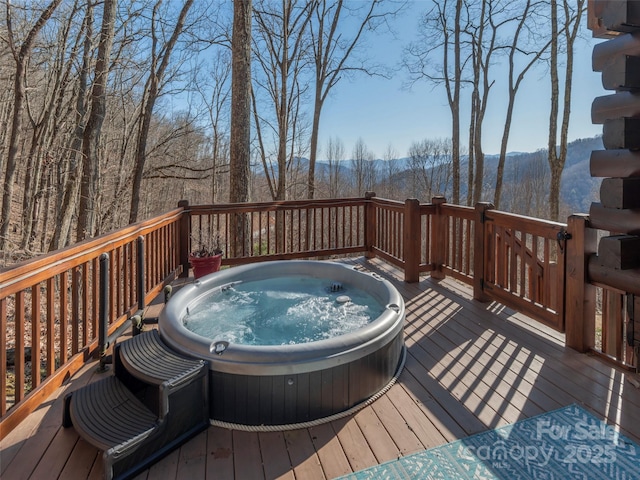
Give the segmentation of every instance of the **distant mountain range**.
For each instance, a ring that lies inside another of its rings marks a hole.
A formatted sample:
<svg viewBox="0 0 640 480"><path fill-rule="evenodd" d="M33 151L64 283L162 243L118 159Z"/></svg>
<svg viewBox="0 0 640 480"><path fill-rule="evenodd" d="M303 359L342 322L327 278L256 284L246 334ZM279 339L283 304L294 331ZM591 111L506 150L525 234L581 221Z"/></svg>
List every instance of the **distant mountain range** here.
<svg viewBox="0 0 640 480"><path fill-rule="evenodd" d="M593 150L599 150L604 149L601 136L575 140L568 145L567 156L561 184L561 203L566 211L575 213L588 212L591 203L599 199L599 186L602 179L590 177L589 164L590 155ZM517 191L524 172L539 169L543 170L542 174L549 175L546 149L529 153L521 152L512 152L508 154L504 175L504 191L508 191L510 186L512 191ZM493 199L493 191L498 163L499 155L486 155L484 180L485 188L485 198L489 200ZM411 159L406 157L389 161L394 162L395 180L401 184L405 184L411 176ZM353 175L351 160L341 161L339 166L341 175ZM319 177L328 173L328 163L324 161L318 161L316 169ZM378 171L384 171L384 160L376 160ZM467 170L464 160L461 169L464 178ZM461 197L466 195L466 186L462 185ZM548 177L545 186L548 192ZM301 163L305 163L307 159L301 159Z"/></svg>

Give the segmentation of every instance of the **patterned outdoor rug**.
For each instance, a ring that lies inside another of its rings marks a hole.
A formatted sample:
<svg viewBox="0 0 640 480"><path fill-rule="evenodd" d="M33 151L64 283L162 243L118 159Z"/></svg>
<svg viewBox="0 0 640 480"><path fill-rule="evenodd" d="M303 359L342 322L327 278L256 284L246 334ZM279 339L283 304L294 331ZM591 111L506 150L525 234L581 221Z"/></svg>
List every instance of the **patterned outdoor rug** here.
<svg viewBox="0 0 640 480"><path fill-rule="evenodd" d="M571 405L561 409L427 450L341 477L344 480L384 479L388 480L429 479L504 479L515 480L588 479L625 480L640 479L640 446L615 431L615 429L577 405Z"/></svg>

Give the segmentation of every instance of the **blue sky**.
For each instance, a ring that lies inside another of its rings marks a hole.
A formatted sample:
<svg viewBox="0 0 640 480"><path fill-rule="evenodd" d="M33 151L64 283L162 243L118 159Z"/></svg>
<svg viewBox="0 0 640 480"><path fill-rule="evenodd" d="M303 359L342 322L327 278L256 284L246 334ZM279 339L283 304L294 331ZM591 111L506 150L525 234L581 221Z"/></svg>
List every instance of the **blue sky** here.
<svg viewBox="0 0 640 480"><path fill-rule="evenodd" d="M409 92L402 87L408 75L398 67L395 77L389 80L359 76L352 81L342 80L334 89L325 103L320 130L320 146L323 150L329 137L340 138L345 146L345 154L350 157L356 140L361 137L368 149L381 158L390 144L401 158L406 156L411 143L426 138L450 138L450 115L444 92L426 83L415 85ZM548 74L541 69L530 73L520 90L508 151L533 151L546 147L550 89ZM585 30L583 40L579 40L575 63L573 101L569 140L594 136L602 133L602 126L591 124L590 108L594 98L606 94L601 85L601 74L591 70L591 53L594 44L601 40L591 39L590 32ZM392 66L400 61L403 46L415 38L419 12L424 11L428 2L422 0L415 3L396 25L399 38L379 37L368 41L369 48L375 52L376 60ZM483 139L485 154L499 153L504 113L504 105L499 97L505 95L506 89L497 84L492 94L494 109L488 112L485 123ZM319 158L324 156L321 150Z"/></svg>

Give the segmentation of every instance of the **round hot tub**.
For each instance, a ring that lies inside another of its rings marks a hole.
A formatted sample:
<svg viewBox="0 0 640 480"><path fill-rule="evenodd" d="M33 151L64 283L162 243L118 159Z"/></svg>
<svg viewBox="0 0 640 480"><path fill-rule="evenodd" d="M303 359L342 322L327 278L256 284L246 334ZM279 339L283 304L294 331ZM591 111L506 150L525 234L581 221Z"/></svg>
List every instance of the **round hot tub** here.
<svg viewBox="0 0 640 480"><path fill-rule="evenodd" d="M286 425L312 421L345 411L365 401L383 389L398 372L404 349L403 328L405 309L402 297L392 284L378 275L359 271L349 266L333 262L292 260L266 262L236 267L209 275L183 287L172 296L159 318L159 331L164 341L175 350L189 356L208 360L210 369L210 418L215 421L247 425ZM301 304L282 303L281 312L276 311L278 305L264 304L254 296L270 296L266 290L271 290L271 297L305 297ZM275 339L269 333L280 329L271 319L283 317L294 337ZM357 318L348 320L346 328L336 319L351 310L357 312ZM261 318L248 326L242 323L238 330L229 330L230 325L246 321L245 317L253 319L259 312ZM302 285L315 285L310 291L298 292ZM321 316L308 327L306 317ZM327 306L317 306L314 295L326 302ZM254 303L253 312L246 313L247 304ZM262 329L269 334L265 341ZM287 284L295 291L289 294ZM296 309L299 316L291 316Z"/></svg>

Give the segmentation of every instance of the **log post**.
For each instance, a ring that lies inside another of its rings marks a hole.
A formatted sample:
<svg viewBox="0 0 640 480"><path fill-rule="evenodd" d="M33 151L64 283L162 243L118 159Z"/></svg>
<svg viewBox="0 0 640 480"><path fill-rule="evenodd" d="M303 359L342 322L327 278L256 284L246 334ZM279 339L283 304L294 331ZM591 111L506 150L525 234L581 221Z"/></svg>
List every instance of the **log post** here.
<svg viewBox="0 0 640 480"><path fill-rule="evenodd" d="M375 257L374 248L376 241L376 211L375 206L372 200L375 198L375 192L366 192L365 197L364 222L365 220L364 230L365 258L369 259Z"/></svg>
<svg viewBox="0 0 640 480"><path fill-rule="evenodd" d="M182 215L179 226L179 230L178 247L180 262L182 266L182 270L180 277L185 278L189 276L189 254L191 230L191 220L189 210L189 200L182 200L178 202L178 207L183 209Z"/></svg>
<svg viewBox="0 0 640 480"><path fill-rule="evenodd" d="M494 208L493 204L486 202L478 202L475 206L475 216L473 262L474 267L473 280L473 293L474 299L482 302L486 302L490 301L490 297L486 294L484 289L485 275L485 267L492 264L494 251L490 248L491 244L488 240L486 228L486 211Z"/></svg>
<svg viewBox="0 0 640 480"><path fill-rule="evenodd" d="M420 273L419 269L421 257L421 227L420 204L417 199L406 199L404 209L403 235L404 263L404 270L405 282L411 283L418 282Z"/></svg>
<svg viewBox="0 0 640 480"><path fill-rule="evenodd" d="M565 309L565 318L566 346L585 353L595 345L595 308L596 288L588 282L588 260L591 255L596 252L597 244L596 230L589 228L589 217L585 215L573 214L568 219L567 233L572 237L566 242Z"/></svg>
<svg viewBox="0 0 640 480"><path fill-rule="evenodd" d="M432 198L432 203L435 207L435 214L432 216L431 227L432 225L430 238L426 240L430 243L432 269L430 273L431 278L438 280L444 279L445 275L443 270L443 266L446 260L445 249L446 241L448 233L447 224L447 217L442 212L442 205L447 202L445 196L436 196Z"/></svg>

